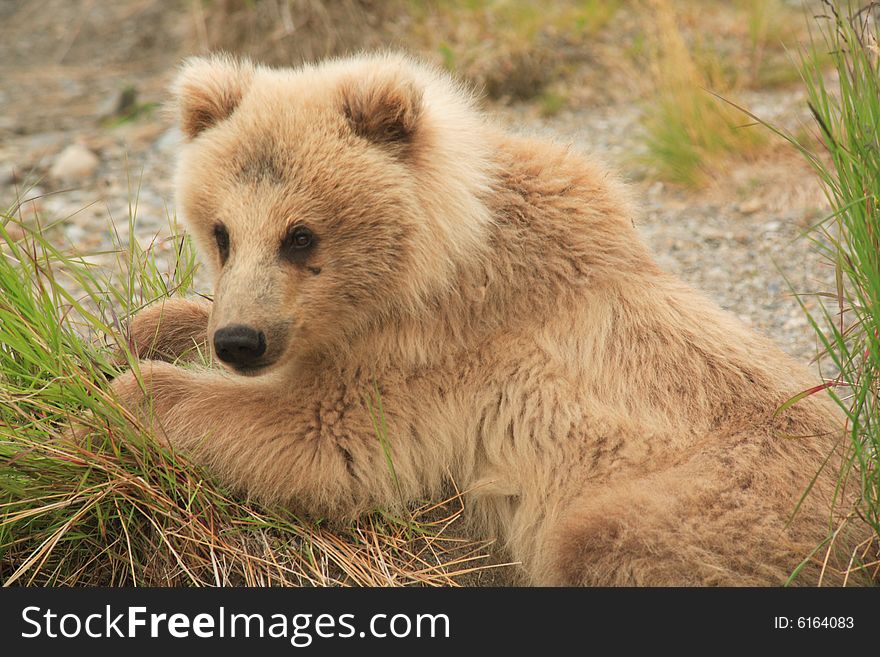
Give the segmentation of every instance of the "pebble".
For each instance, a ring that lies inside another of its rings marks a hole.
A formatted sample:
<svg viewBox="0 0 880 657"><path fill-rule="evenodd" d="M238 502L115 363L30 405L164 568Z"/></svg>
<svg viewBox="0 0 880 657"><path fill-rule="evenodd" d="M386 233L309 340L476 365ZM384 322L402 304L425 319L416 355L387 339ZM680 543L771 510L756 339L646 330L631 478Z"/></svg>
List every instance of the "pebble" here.
<svg viewBox="0 0 880 657"><path fill-rule="evenodd" d="M172 127L164 132L155 142L155 148L159 151L164 153L169 152L176 151L182 142L182 135L180 131L177 127Z"/></svg>
<svg viewBox="0 0 880 657"><path fill-rule="evenodd" d="M749 215L758 212L764 208L764 204L762 200L757 198L753 198L742 202L738 206L738 210L743 214Z"/></svg>
<svg viewBox="0 0 880 657"><path fill-rule="evenodd" d="M81 227L75 224L69 224L65 226L64 231L65 235L71 244L77 244L83 242L87 235L86 231Z"/></svg>
<svg viewBox="0 0 880 657"><path fill-rule="evenodd" d="M51 177L63 183L74 183L81 182L94 176L100 163L99 158L90 150L78 143L74 143L66 147L56 158L49 172Z"/></svg>
<svg viewBox="0 0 880 657"><path fill-rule="evenodd" d="M5 229L8 234L13 241L16 241L21 239L26 236L26 232L19 223L10 222L5 225Z"/></svg>

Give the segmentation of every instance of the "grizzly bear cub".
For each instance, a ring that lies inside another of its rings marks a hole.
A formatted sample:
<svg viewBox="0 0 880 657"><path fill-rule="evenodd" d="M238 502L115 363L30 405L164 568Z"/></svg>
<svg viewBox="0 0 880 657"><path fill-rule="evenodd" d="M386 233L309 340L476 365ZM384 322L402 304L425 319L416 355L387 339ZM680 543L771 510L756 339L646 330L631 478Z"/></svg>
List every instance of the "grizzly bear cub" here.
<svg viewBox="0 0 880 657"><path fill-rule="evenodd" d="M843 441L842 424L831 403L815 394L781 414L779 405L816 382L781 351L657 266L634 227L625 189L604 170L564 146L505 133L475 109L472 95L444 73L397 55L384 54L331 61L294 70L275 70L219 57L188 60L175 85L184 144L177 177L178 206L215 280L213 303L171 299L136 315L130 327L144 386L128 371L113 382L121 401L151 423L158 437L204 464L228 485L266 502L281 503L318 516L340 519L442 494L450 477L465 494L473 531L499 539L531 585L781 585L805 558L804 583L816 583L826 551L808 559L837 522L831 512L836 465L821 466ZM178 355L206 342L222 368L175 366ZM396 478L392 477L373 425L380 396Z"/></svg>

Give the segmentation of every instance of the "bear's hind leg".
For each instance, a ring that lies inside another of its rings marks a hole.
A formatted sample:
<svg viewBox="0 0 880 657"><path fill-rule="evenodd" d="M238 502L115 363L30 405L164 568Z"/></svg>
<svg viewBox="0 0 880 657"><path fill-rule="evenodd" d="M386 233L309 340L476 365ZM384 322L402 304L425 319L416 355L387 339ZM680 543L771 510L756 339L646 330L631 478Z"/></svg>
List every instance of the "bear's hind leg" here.
<svg viewBox="0 0 880 657"><path fill-rule="evenodd" d="M795 544L786 528L788 518L782 510L773 508L773 498L766 495L761 484L748 475L711 469L704 463L683 465L667 471L590 490L571 506L569 512L552 536L546 569L542 576L548 584L608 586L735 586L782 585L803 557L809 554L810 544ZM789 513L797 501L793 497Z"/></svg>

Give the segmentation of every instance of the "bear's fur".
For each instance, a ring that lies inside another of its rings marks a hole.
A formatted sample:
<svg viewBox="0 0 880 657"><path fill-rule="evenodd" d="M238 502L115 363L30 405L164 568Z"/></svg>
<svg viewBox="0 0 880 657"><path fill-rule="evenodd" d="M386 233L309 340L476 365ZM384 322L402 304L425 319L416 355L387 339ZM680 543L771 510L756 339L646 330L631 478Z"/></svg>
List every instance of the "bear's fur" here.
<svg viewBox="0 0 880 657"><path fill-rule="evenodd" d="M213 305L173 299L138 315L130 327L147 393L128 372L113 384L122 401L155 423L156 434L207 466L228 484L263 501L287 504L317 516L341 519L441 494L449 477L465 494L474 530L500 539L531 584L736 585L781 584L837 525L830 509L844 438L841 419L824 395L814 395L778 415L780 404L816 383L799 364L656 265L634 227L626 190L608 173L564 146L505 133L474 109L472 96L443 73L393 54L355 57L292 70L273 70L221 57L189 60L178 77L176 93L185 143L177 176L178 207L216 280ZM185 368L166 362L232 324L263 332L266 354L240 371ZM396 484L374 429L380 399L392 453ZM809 561L801 581L815 584L826 550ZM293 248L290 235L305 225L314 235L310 247ZM832 581L837 563L831 555L823 581ZM828 463L797 510L798 503L827 458Z"/></svg>

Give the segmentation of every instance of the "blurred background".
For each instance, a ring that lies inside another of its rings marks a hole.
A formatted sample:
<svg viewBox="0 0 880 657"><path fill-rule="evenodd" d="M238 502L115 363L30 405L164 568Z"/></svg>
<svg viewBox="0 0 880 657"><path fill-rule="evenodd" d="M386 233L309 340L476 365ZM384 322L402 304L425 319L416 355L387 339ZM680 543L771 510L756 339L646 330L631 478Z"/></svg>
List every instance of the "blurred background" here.
<svg viewBox="0 0 880 657"><path fill-rule="evenodd" d="M828 10L822 1L750 0L563 0L536 2L505 0L0 0L0 203L28 221L39 221L56 242L86 254L98 266L112 266L110 226L126 238L129 214L136 214L134 237L161 259L167 256L168 217L174 214L172 175L180 135L163 105L178 63L187 55L223 50L269 64L290 66L328 56L379 48L406 50L451 71L482 91L485 109L512 129L557 139L606 162L631 182L641 207L637 224L663 267L680 275L804 360L815 354L815 335L790 292L832 288L833 272L798 235L829 211L820 187L796 150L734 105L811 143L816 139L799 72L802 59L821 66L828 55L810 40L817 18Z"/></svg>

